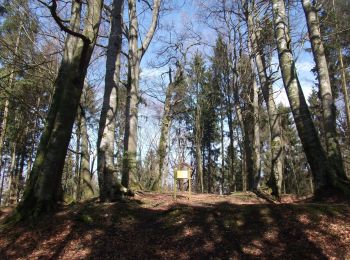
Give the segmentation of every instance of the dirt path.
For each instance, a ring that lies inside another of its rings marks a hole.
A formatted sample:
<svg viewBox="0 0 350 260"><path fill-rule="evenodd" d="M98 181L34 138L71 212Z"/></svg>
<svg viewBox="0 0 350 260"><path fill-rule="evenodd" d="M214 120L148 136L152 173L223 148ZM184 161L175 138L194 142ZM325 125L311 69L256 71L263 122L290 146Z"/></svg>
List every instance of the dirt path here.
<svg viewBox="0 0 350 260"><path fill-rule="evenodd" d="M171 194L137 193L134 199L126 203L88 203L65 207L53 216L47 217L35 226L22 225L10 230L0 232L0 259L230 259L249 259L253 258L266 259L278 258L283 259L350 259L350 206L343 204L330 205L305 203L293 204L270 204L250 193L226 196L208 195L193 195L189 201L183 192L175 203Z"/></svg>

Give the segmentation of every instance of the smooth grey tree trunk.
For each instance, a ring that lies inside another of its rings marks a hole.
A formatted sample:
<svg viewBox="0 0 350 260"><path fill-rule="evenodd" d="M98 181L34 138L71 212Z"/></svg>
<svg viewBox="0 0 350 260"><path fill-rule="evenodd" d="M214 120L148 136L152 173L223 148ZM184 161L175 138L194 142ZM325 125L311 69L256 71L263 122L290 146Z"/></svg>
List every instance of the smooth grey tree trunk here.
<svg viewBox="0 0 350 260"><path fill-rule="evenodd" d="M75 158L75 164L74 181L76 185L75 184L74 191L74 198L75 200L79 200L80 192L80 171L81 155L80 150L81 144L81 113L82 115L81 107L79 106L77 111L76 122L76 139Z"/></svg>
<svg viewBox="0 0 350 260"><path fill-rule="evenodd" d="M269 123L271 140L271 183L273 194L278 197L281 195L282 188L283 172L283 161L284 159L282 145L281 130L280 119L273 95L273 87L271 82L267 74L267 69L265 60L264 55L259 48L257 42L260 37L259 30L258 28L255 28L255 24L253 19L254 15L254 5L251 11L247 12L248 17L247 15L246 19L249 33L249 39L251 43L253 54L255 58L256 67L257 67L259 79L264 99L267 106L267 110L269 119Z"/></svg>
<svg viewBox="0 0 350 260"><path fill-rule="evenodd" d="M14 205L16 201L17 179L16 176L17 171L16 170L16 160L17 150L16 143L13 143L12 148L11 157L11 161L9 171L10 175L9 184L9 191L6 204L9 205Z"/></svg>
<svg viewBox="0 0 350 260"><path fill-rule="evenodd" d="M152 190L160 190L161 188L161 183L164 170L165 170L164 165L168 147L168 139L169 131L171 123L171 99L173 91L173 84L175 84L171 82L168 87L166 91L166 95L165 99L164 110L163 115L161 121L161 132L160 137L157 154L159 162L159 166L158 173L152 186Z"/></svg>
<svg viewBox="0 0 350 260"><path fill-rule="evenodd" d="M260 178L260 161L261 157L260 152L260 135L259 116L260 118L259 111L259 92L257 84L256 76L256 72L254 60L254 56L250 54L250 65L252 73L251 77L252 85L252 116L253 136L252 134L253 140L253 145L252 154L253 164L252 175L249 181L249 190L257 190L259 184ZM248 48L251 53L251 45L248 39Z"/></svg>
<svg viewBox="0 0 350 260"><path fill-rule="evenodd" d="M87 128L86 113L84 109L81 109L80 125L81 135L81 157L79 177L79 200L83 201L89 199L90 199L95 196L93 195L95 194L92 182L92 176L90 172L90 158L88 134Z"/></svg>
<svg viewBox="0 0 350 260"><path fill-rule="evenodd" d="M279 62L282 74L284 85L291 108L296 126L309 164L314 178L315 190L316 192L320 191L330 185L335 176L335 172L329 167L326 155L321 145L319 137L312 120L297 74L294 60L291 48L291 40L288 25L288 21L285 10L285 5L283 0L271 0L273 11L273 15L275 34L278 50L279 58Z"/></svg>
<svg viewBox="0 0 350 260"><path fill-rule="evenodd" d="M254 126L253 137L254 139L253 143L254 147L253 148L253 159L254 163L253 178L253 182L251 188L256 191L258 187L260 182L260 167L261 163L260 142L260 126L259 121L260 123L259 117L260 119L259 104L259 90L258 90L256 78L254 72L253 87L253 91L254 95L253 100L253 106L254 122L253 120Z"/></svg>
<svg viewBox="0 0 350 260"><path fill-rule="evenodd" d="M55 90L52 103L47 116L45 128L41 137L35 161L25 189L23 198L13 215L7 220L16 222L27 218L36 217L42 213L48 212L53 210L58 202L62 199L61 187L62 179L62 174L65 160L74 122L82 91L87 70L98 33L103 2L102 0L88 0L83 32L79 33L82 5L81 1L72 1L72 9L69 29L65 28L68 33L65 43L63 56L55 85Z"/></svg>
<svg viewBox="0 0 350 260"><path fill-rule="evenodd" d="M169 131L172 119L171 116L171 110L173 105L172 102L172 97L174 90L179 83L183 80L183 72L181 67L179 66L176 73L174 82L172 82L171 77L171 72L169 69L169 75L170 83L166 91L164 110L161 122L161 133L158 148L157 154L159 162L159 166L158 173L152 186L152 190L160 190L163 177L165 170L165 159L167 155Z"/></svg>
<svg viewBox="0 0 350 260"><path fill-rule="evenodd" d="M125 113L126 122L124 138L124 151L123 160L122 181L122 185L128 188L129 186L129 178L135 179L137 168L137 141L138 115L139 91L140 63L144 54L147 50L155 32L157 26L161 1L162 0L154 0L153 3L151 24L147 33L140 47L138 47L138 42L140 41L137 12L136 4L136 0L128 0L129 13L129 25L128 40L129 44L128 63L128 76L127 97Z"/></svg>
<svg viewBox="0 0 350 260"><path fill-rule="evenodd" d="M120 78L122 35L122 16L124 0L113 0L111 11L111 23L108 46L107 52L106 65L105 88L102 107L99 124L99 128L97 146L97 167L101 201L109 201L114 200L116 191L114 189L117 182L115 165L114 161L115 147L116 118L117 114L117 97Z"/></svg>
<svg viewBox="0 0 350 260"><path fill-rule="evenodd" d="M318 15L317 14L316 7L312 4L310 0L302 0L302 3L306 18L309 35L318 76L319 88L321 96L321 100L323 117L323 123L325 134L325 139L327 156L331 167L335 169L338 176L345 179L347 178L345 172L336 129L336 108L332 92L327 62L324 47L321 38Z"/></svg>

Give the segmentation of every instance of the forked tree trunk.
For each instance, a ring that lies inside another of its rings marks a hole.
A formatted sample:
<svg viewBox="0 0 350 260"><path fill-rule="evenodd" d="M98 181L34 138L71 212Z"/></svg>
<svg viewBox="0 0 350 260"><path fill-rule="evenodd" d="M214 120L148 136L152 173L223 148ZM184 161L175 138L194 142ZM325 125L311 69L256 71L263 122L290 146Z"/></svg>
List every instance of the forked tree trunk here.
<svg viewBox="0 0 350 260"><path fill-rule="evenodd" d="M116 172L114 160L115 148L115 135L116 127L117 105L117 99L120 76L120 70L121 62L120 58L121 54L122 38L122 24L123 0L113 0L111 12L111 24L106 63L105 90L99 124L99 128L97 146L97 167L101 201L109 201L114 200L115 193L118 192L114 188L117 181L115 177Z"/></svg>
<svg viewBox="0 0 350 260"><path fill-rule="evenodd" d="M99 27L103 0L88 0L85 23L85 27L82 33L79 33L82 2L78 1L72 1L72 14L70 24L70 32L65 42L64 53L55 85L55 92L53 98L53 102L50 107L46 121L46 125L42 134L37 152L36 158L24 194L23 199L12 216L8 221L18 221L27 218L36 217L42 213L52 211L63 194L60 193L62 180L62 174L65 160L74 122L82 91L87 70L93 49L95 45ZM57 10L51 8L52 13ZM57 2L52 2L53 5Z"/></svg>
<svg viewBox="0 0 350 260"><path fill-rule="evenodd" d="M152 19L150 27L140 48L138 47L139 37L138 21L136 5L136 0L128 0L129 12L129 30L128 39L129 43L128 64L129 75L128 76L127 97L125 114L126 122L124 138L124 147L122 179L122 185L128 188L129 186L129 182L130 176L133 180L136 176L137 164L137 135L138 121L139 85L140 63L154 35L157 25L161 0L154 0L153 3Z"/></svg>
<svg viewBox="0 0 350 260"><path fill-rule="evenodd" d="M319 137L312 120L297 74L294 60L291 48L291 40L288 25L288 21L285 10L285 5L283 0L271 0L273 11L273 15L275 34L278 50L280 67L284 84L295 122L303 147L315 181L315 191L318 192L332 184L335 177L335 171L329 167L326 155L321 145Z"/></svg>
<svg viewBox="0 0 350 260"><path fill-rule="evenodd" d="M269 79L267 73L267 69L264 57L264 55L258 45L258 40L260 37L259 30L255 27L253 17L255 12L250 11L252 12L248 12L247 22L249 34L249 38L251 42L252 49L254 53L255 61L258 72L259 79L264 99L267 106L267 112L268 112L271 141L271 171L270 175L272 190L272 194L278 197L281 195L282 188L283 172L283 154L281 132L280 118L277 109L274 99L273 94L273 88L272 83ZM253 5L253 10L255 8Z"/></svg>
<svg viewBox="0 0 350 260"><path fill-rule="evenodd" d="M337 135L336 126L336 108L332 92L329 74L328 67L323 44L321 38L319 23L316 7L312 4L310 0L302 0L302 3L306 18L309 35L318 76L319 87L321 96L321 100L323 117L323 123L325 134L326 152L331 167L335 169L338 176L345 179L347 178L345 172L340 148Z"/></svg>
<svg viewBox="0 0 350 260"><path fill-rule="evenodd" d="M259 114L259 94L256 77L256 72L254 60L254 57L251 53L250 58L250 63L252 74L251 76L252 80L252 112L253 140L252 144L253 144L252 154L253 164L253 168L249 182L249 190L257 190L259 184L260 178L260 161L261 157L260 152L260 137ZM248 39L248 49L252 52L250 43Z"/></svg>

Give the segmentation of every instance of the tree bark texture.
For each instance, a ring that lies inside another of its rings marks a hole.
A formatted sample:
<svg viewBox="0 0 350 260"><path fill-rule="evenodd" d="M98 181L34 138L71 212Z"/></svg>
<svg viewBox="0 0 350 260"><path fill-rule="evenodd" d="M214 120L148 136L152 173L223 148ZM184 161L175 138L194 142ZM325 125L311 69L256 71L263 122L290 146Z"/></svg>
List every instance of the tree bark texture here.
<svg viewBox="0 0 350 260"><path fill-rule="evenodd" d="M39 214L53 210L62 196L61 191L62 174L65 160L74 122L82 91L84 85L84 81L92 52L94 48L98 32L103 2L102 0L87 0L87 12L83 30L81 34L79 33L82 4L80 1L72 1L72 9L70 23L70 30L79 34L79 37L68 34L65 42L64 53L56 81L53 100L46 119L46 124L41 137L34 164L24 192L23 199L17 208L13 216L8 221L18 221L28 217L37 217Z"/></svg>
<svg viewBox="0 0 350 260"><path fill-rule="evenodd" d="M263 97L267 106L267 110L269 119L269 123L271 139L271 174L270 172L273 195L277 196L281 195L282 188L283 172L283 160L284 160L281 134L281 130L280 119L273 95L273 88L272 83L269 79L267 72L266 61L265 63L264 55L258 45L258 39L260 38L259 31L256 27L253 19L254 15L253 11L248 11L247 21L249 36L256 65L258 72L259 79L262 91Z"/></svg>
<svg viewBox="0 0 350 260"><path fill-rule="evenodd" d="M172 98L173 92L175 87L182 82L183 78L183 72L181 67L179 66L176 73L174 82L171 82L171 74L170 77L170 83L166 91L164 110L161 122L161 132L160 137L157 154L159 162L159 171L153 184L152 190L159 190L161 187L161 182L163 178L163 174L165 170L164 164L167 153L168 147L168 143L169 131L171 124L171 110L173 105L172 102Z"/></svg>
<svg viewBox="0 0 350 260"><path fill-rule="evenodd" d="M87 124L85 110L81 109L80 125L81 135L81 155L79 179L79 187L80 192L79 196L79 200L83 201L91 198L94 197L95 192L92 183L92 176L90 170L90 163L89 142L88 137Z"/></svg>
<svg viewBox="0 0 350 260"><path fill-rule="evenodd" d="M291 48L291 40L288 25L288 20L286 14L284 1L280 0L271 0L273 10L273 14L275 34L278 50L280 67L284 84L295 122L308 162L310 165L314 179L316 191L326 187L330 184L330 176L333 173L329 167L327 159L311 117L297 74L294 60Z"/></svg>
<svg viewBox="0 0 350 260"><path fill-rule="evenodd" d="M152 19L150 27L141 46L138 48L139 36L138 19L137 15L136 0L128 0L129 13L129 24L128 41L129 45L128 62L128 76L127 97L125 114L126 124L124 138L124 149L123 162L122 181L122 185L128 188L129 186L129 178L135 179L137 168L137 135L138 121L139 85L140 63L154 35L157 25L161 0L154 0L153 3Z"/></svg>
<svg viewBox="0 0 350 260"><path fill-rule="evenodd" d="M111 25L107 52L106 65L105 89L102 108L100 116L98 138L97 145L98 149L97 154L97 164L100 193L100 201L110 201L114 199L115 192L113 188L117 181L115 176L116 172L114 160L115 148L115 135L116 127L117 105L117 99L120 76L122 37L122 24L123 0L113 0L111 12Z"/></svg>
<svg viewBox="0 0 350 260"><path fill-rule="evenodd" d="M317 12L315 7L310 0L302 0L302 3L306 18L309 36L318 76L319 88L321 96L321 100L323 117L323 123L325 134L326 152L331 167L335 169L338 176L345 179L347 178L345 172L340 148L337 135L336 126L336 108L332 92L329 74L328 67L323 44L321 38L319 23Z"/></svg>

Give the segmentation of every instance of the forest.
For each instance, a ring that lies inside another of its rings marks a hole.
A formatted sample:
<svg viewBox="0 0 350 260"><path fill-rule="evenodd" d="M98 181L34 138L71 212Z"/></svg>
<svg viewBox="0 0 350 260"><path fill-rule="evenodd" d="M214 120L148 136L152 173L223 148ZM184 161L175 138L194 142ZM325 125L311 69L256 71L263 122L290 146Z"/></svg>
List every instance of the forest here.
<svg viewBox="0 0 350 260"><path fill-rule="evenodd" d="M350 44L350 1L343 0L0 0L0 259L194 259L345 259L350 258Z"/></svg>

